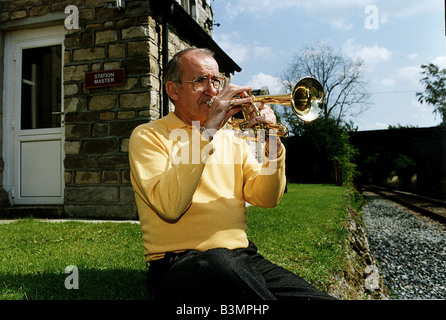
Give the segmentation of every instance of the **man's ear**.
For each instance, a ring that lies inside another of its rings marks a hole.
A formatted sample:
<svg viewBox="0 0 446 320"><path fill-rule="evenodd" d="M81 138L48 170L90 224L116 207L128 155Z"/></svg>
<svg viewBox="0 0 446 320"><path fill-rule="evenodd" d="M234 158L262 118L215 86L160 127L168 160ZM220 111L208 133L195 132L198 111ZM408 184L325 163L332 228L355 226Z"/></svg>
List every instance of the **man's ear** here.
<svg viewBox="0 0 446 320"><path fill-rule="evenodd" d="M169 96L172 100L177 101L178 99L178 95L177 91L178 87L177 84L171 81L167 81L167 82L165 86L166 91Z"/></svg>

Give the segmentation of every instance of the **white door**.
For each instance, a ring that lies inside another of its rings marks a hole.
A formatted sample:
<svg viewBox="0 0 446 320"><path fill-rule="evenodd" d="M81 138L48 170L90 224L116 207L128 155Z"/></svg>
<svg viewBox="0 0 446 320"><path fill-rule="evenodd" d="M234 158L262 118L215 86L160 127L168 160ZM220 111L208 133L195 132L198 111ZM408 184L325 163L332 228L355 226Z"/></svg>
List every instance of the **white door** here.
<svg viewBox="0 0 446 320"><path fill-rule="evenodd" d="M63 45L64 33L63 26L37 29L7 32L5 39L4 111L4 149L5 167L4 186L10 195L10 199L13 204L63 204L64 176L63 159L64 125L62 85Z"/></svg>

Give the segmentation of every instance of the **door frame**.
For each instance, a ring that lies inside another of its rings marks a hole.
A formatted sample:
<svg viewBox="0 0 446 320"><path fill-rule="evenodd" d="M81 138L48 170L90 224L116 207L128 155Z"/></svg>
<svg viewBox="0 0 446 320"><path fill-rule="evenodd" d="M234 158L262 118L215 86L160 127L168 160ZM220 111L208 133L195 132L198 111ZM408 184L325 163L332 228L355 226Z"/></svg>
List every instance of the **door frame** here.
<svg viewBox="0 0 446 320"><path fill-rule="evenodd" d="M12 31L6 32L5 37L4 81L3 104L3 146L4 164L3 187L8 193L11 205L30 205L63 204L64 200L64 167L63 162L64 156L64 147L65 129L63 125L59 128L48 128L39 133L29 134L20 129L21 89L21 85L17 85L21 80L22 61L21 52L17 55L18 49L49 46L54 45L61 45L61 92L61 112L64 110L63 104L64 100L63 91L64 36L64 30L63 26L54 26L41 28ZM42 197L30 197L22 198L20 195L20 183L21 179L20 174L21 167L20 148L20 141L30 141L34 135L40 141L49 141L54 140L55 136L60 137L60 169L61 189L60 196ZM19 131L23 133L19 139Z"/></svg>

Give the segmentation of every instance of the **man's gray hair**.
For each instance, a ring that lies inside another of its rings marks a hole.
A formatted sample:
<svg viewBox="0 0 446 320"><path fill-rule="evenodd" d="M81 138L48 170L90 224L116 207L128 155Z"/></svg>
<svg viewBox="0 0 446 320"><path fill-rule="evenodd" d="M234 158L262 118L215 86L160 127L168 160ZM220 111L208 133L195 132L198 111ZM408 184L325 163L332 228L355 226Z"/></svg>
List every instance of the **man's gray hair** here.
<svg viewBox="0 0 446 320"><path fill-rule="evenodd" d="M200 52L206 55L210 56L214 58L216 53L208 49L204 48L189 48L176 53L173 57L168 63L165 69L164 74L164 80L163 78L164 86L168 81L177 82L181 81L182 76L182 72L180 66L180 60L183 55L189 52L194 51Z"/></svg>

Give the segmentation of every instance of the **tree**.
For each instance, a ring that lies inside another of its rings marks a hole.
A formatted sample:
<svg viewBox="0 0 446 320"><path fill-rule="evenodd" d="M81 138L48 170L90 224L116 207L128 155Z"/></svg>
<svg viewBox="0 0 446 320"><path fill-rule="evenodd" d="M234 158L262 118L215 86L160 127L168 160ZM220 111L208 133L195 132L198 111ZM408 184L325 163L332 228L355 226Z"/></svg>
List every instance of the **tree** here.
<svg viewBox="0 0 446 320"><path fill-rule="evenodd" d="M287 172L287 177L290 181L308 183L326 183L335 182L344 184L348 184L352 182L356 174L356 166L353 161L357 155L357 150L350 144L350 138L345 126L341 126L331 117L326 118L322 118L305 125L305 129L298 135L293 136L283 140L287 150L286 166ZM333 175L336 167L338 170L338 178Z"/></svg>
<svg viewBox="0 0 446 320"><path fill-rule="evenodd" d="M286 89L291 91L297 81L306 76L312 76L321 82L326 96L325 101L326 105L320 118L309 124L303 123L295 118L290 108L281 109L281 118L289 125L294 136L287 139L287 148L289 155L289 165L287 165L287 176L292 179L303 182L333 182L333 172L341 172L341 178L337 177L335 182L351 183L356 173L356 166L354 162L357 152L350 143L348 132L354 130L353 122L347 121L347 117L354 117L365 111L369 103L369 96L363 76L363 61L359 59L355 61L343 55L341 51L336 52L327 46L320 43L315 46L304 50L294 58L293 62L283 76Z"/></svg>
<svg viewBox="0 0 446 320"><path fill-rule="evenodd" d="M346 117L353 117L357 116L366 110L369 104L370 96L366 89L366 83L363 78L363 68L364 64L361 59L353 60L345 56L340 50L336 51L322 43L319 43L312 47L308 47L295 56L293 61L288 69L283 76L285 85L290 92L295 83L304 76L311 76L317 79L323 86L326 96L326 106L323 112L322 116L326 117L332 117L338 124L345 121ZM290 113L286 111L286 119L289 120Z"/></svg>
<svg viewBox="0 0 446 320"><path fill-rule="evenodd" d="M434 106L434 114L438 114L442 117L442 121L441 126L446 126L446 69L441 69L436 65L432 63L427 64L429 65L422 65L421 68L422 69L421 74L425 76L419 81L425 86L425 92L417 92L416 95L420 103L426 103Z"/></svg>

